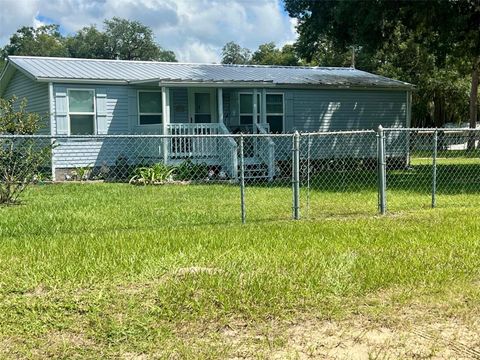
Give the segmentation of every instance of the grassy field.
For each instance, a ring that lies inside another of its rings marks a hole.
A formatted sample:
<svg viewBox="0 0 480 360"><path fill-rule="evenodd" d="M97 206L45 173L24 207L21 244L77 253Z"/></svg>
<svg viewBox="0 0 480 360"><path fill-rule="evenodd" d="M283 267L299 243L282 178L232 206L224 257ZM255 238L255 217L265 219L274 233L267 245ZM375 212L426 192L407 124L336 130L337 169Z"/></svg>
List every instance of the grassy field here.
<svg viewBox="0 0 480 360"><path fill-rule="evenodd" d="M418 192L399 189L391 193L391 200L401 205L384 218L376 215L376 192L368 187L344 193L326 189L312 189L310 215L321 214L317 220L287 221L291 215L290 189L280 187L247 189L248 224L239 224L239 187L216 185L138 187L121 184L59 184L30 187L22 205L0 208L0 358L112 358L135 359L166 358L349 358L356 354L363 358L471 358L480 355L478 333L480 329L480 194L460 192L444 194L438 209L428 209L428 194L420 202Z"/></svg>

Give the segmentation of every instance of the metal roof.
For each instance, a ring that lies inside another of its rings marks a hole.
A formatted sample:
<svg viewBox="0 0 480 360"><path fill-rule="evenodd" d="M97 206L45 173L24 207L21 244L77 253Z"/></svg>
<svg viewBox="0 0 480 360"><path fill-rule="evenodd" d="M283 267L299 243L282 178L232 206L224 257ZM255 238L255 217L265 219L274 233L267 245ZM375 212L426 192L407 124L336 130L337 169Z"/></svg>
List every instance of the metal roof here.
<svg viewBox="0 0 480 360"><path fill-rule="evenodd" d="M248 83L262 85L269 84L273 86L281 85L288 86L300 85L307 86L402 88L412 88L410 84L351 68L325 67L309 67L211 64L175 63L162 62L88 59L44 57L16 56L10 56L8 59L11 64L36 80L43 81L74 81L97 82L143 83L151 82L164 83L199 83L244 84Z"/></svg>

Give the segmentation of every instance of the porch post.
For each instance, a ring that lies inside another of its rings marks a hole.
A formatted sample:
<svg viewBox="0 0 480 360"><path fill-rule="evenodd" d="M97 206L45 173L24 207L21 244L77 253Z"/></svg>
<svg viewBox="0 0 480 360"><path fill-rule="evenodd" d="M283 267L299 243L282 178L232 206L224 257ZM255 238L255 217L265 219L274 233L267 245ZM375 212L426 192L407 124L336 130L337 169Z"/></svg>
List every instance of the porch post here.
<svg viewBox="0 0 480 360"><path fill-rule="evenodd" d="M256 88L254 88L253 93L253 114L254 114L253 118L253 122L256 123L258 122L257 118L258 112L258 103L257 99L258 93Z"/></svg>
<svg viewBox="0 0 480 360"><path fill-rule="evenodd" d="M262 124L266 124L267 123L266 116L266 89L262 89L261 94L261 122Z"/></svg>
<svg viewBox="0 0 480 360"><path fill-rule="evenodd" d="M218 122L223 124L224 122L223 100L223 89L221 88L217 88L217 99L218 117Z"/></svg>
<svg viewBox="0 0 480 360"><path fill-rule="evenodd" d="M168 134L168 125L170 122L170 96L168 87L161 87L162 99L162 111L163 119L162 124L163 134L166 135ZM168 154L169 144L171 139L163 138L163 154L164 162L167 163L168 159Z"/></svg>

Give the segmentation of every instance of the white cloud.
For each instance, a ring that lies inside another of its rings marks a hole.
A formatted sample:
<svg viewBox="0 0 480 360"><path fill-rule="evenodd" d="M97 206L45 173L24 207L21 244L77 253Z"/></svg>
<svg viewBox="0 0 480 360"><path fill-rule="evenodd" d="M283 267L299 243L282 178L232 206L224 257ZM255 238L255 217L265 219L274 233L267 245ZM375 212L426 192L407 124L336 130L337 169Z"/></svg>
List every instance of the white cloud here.
<svg viewBox="0 0 480 360"><path fill-rule="evenodd" d="M38 12L39 5L37 0L0 0L0 46L4 45L18 28L24 25L33 26Z"/></svg>
<svg viewBox="0 0 480 360"><path fill-rule="evenodd" d="M295 23L285 15L278 0L98 0L0 0L2 7L0 39L0 45L6 43L10 35L21 25L39 24L35 17L39 15L41 19L47 18L61 25L67 32L73 32L84 26L94 24L101 28L104 19L116 16L139 21L149 26L153 29L157 42L165 48L175 51L180 61L203 62L219 61L221 48L227 41L234 41L253 50L263 43L273 41L281 46L286 43L291 43L296 39ZM9 22L2 20L10 18Z"/></svg>

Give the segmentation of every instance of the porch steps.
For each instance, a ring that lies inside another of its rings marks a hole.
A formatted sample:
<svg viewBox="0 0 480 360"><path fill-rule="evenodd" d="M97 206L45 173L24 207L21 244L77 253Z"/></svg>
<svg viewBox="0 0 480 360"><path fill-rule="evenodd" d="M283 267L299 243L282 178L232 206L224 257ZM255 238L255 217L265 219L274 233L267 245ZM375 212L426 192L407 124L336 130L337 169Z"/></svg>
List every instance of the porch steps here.
<svg viewBox="0 0 480 360"><path fill-rule="evenodd" d="M269 176L268 175L268 165L255 158L245 158L244 178L248 181L257 180L268 180Z"/></svg>

